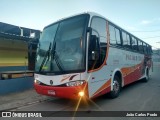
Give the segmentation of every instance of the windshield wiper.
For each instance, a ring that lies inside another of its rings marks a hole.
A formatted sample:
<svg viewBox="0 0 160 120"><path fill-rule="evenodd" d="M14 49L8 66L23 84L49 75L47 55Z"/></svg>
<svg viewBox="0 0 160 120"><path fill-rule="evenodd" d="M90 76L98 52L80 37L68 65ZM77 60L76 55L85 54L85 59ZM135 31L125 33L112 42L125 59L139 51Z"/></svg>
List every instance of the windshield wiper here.
<svg viewBox="0 0 160 120"><path fill-rule="evenodd" d="M53 48L53 55L52 59L54 60L55 58L55 61L59 69L63 72L64 72L64 70L62 66L63 66L56 51L56 41Z"/></svg>
<svg viewBox="0 0 160 120"><path fill-rule="evenodd" d="M52 46L51 41L48 49L45 55L41 65L39 69L39 71L40 73L42 69L45 63L45 61L46 63L49 59L51 47L51 44ZM47 60L47 61L46 61L46 60Z"/></svg>

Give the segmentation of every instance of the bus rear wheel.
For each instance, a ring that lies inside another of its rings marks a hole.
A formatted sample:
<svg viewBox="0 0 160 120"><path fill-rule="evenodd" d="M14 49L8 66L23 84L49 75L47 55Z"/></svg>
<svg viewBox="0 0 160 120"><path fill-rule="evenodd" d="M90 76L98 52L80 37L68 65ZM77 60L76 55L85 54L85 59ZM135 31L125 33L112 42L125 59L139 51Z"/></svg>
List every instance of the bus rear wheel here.
<svg viewBox="0 0 160 120"><path fill-rule="evenodd" d="M113 89L109 94L110 98L115 98L119 96L121 88L120 80L118 76L115 76L113 82Z"/></svg>
<svg viewBox="0 0 160 120"><path fill-rule="evenodd" d="M149 70L147 68L146 75L146 76L143 80L144 82L148 82L149 80Z"/></svg>

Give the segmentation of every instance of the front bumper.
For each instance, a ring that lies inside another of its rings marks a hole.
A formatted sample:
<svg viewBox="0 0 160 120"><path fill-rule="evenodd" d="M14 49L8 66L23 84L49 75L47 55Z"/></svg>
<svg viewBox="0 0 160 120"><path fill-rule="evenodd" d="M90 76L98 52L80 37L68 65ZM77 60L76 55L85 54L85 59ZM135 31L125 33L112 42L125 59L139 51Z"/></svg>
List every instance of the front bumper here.
<svg viewBox="0 0 160 120"><path fill-rule="evenodd" d="M80 97L78 94L79 92L84 91L85 95L82 97L88 97L87 88L87 84L81 85L82 86L67 87L62 87L48 86L36 84L34 84L34 87L37 93L48 96L51 96L60 98L75 99L79 99Z"/></svg>

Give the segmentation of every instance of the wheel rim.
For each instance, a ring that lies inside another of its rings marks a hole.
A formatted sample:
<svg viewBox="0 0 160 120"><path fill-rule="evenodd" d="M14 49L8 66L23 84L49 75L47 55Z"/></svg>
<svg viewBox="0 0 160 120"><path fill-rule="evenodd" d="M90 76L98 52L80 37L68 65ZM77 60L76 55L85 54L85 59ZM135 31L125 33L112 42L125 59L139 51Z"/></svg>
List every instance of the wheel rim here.
<svg viewBox="0 0 160 120"><path fill-rule="evenodd" d="M118 81L116 80L114 80L113 83L113 91L116 93L118 93L120 86Z"/></svg>

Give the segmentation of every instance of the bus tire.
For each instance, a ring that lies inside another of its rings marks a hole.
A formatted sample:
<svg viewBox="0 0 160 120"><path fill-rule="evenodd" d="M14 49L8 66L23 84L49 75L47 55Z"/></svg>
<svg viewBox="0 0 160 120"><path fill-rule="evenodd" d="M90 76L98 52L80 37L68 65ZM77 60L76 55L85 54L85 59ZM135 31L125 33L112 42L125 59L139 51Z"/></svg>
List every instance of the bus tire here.
<svg viewBox="0 0 160 120"><path fill-rule="evenodd" d="M109 93L109 97L113 99L114 98L118 97L120 93L121 88L121 84L120 80L118 76L115 76L113 82L113 90Z"/></svg>
<svg viewBox="0 0 160 120"><path fill-rule="evenodd" d="M142 80L145 82L148 82L149 80L149 70L147 68L145 75L146 73L146 77Z"/></svg>

